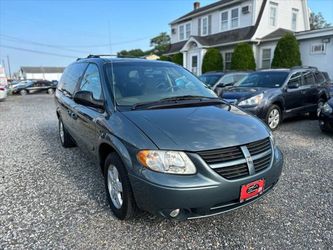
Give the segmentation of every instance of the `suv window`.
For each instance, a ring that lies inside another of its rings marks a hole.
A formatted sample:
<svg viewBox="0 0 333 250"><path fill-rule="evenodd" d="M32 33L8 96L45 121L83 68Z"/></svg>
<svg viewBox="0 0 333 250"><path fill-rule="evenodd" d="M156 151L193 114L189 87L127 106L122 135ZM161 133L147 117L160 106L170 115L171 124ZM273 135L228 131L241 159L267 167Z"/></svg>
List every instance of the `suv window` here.
<svg viewBox="0 0 333 250"><path fill-rule="evenodd" d="M298 72L294 74L290 77L289 84L296 84L294 85L298 84L300 87L302 84L302 76L301 72Z"/></svg>
<svg viewBox="0 0 333 250"><path fill-rule="evenodd" d="M321 72L317 71L316 73L315 71L315 75L317 83L320 84L324 83L326 80L324 76Z"/></svg>
<svg viewBox="0 0 333 250"><path fill-rule="evenodd" d="M80 90L92 92L93 96L94 99L99 100L103 99L102 96L102 91L101 87L100 76L98 68L95 64L89 64L89 65L82 79L81 83Z"/></svg>
<svg viewBox="0 0 333 250"><path fill-rule="evenodd" d="M64 72L60 80L59 84L59 88L60 90L64 90L68 93L72 95L73 94L77 84L83 73L87 65L88 64L82 63L76 63L67 67Z"/></svg>
<svg viewBox="0 0 333 250"><path fill-rule="evenodd" d="M303 73L304 81L304 85L314 85L315 83L315 79L313 73L311 71L307 71Z"/></svg>

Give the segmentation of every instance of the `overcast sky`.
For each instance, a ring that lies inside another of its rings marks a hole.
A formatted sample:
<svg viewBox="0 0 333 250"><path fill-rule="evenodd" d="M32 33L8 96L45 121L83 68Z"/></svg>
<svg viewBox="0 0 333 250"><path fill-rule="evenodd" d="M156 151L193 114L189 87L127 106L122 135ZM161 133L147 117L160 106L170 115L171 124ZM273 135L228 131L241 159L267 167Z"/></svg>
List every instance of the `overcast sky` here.
<svg viewBox="0 0 333 250"><path fill-rule="evenodd" d="M131 49L136 48L149 49L149 39L164 31L169 32L168 23L182 15L192 10L194 0L82 0L78 1L74 0L0 0L0 64L4 59L7 65L7 54L10 59L12 72L17 71L20 66L66 66L77 57L83 57L90 53L115 53L123 49ZM308 0L310 8L315 12L322 12L327 21L333 24L333 0ZM214 0L201 0L201 6L215 2Z"/></svg>

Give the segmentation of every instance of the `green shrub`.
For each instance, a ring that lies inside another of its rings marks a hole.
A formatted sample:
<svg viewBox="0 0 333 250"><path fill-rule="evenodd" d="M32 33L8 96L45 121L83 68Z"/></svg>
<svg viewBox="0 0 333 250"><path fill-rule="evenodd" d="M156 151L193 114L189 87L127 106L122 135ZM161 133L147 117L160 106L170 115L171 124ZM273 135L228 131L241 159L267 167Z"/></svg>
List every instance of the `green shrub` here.
<svg viewBox="0 0 333 250"><path fill-rule="evenodd" d="M231 69L236 70L254 70L256 69L256 65L252 48L249 44L245 43L239 43L235 48L232 57L231 65Z"/></svg>
<svg viewBox="0 0 333 250"><path fill-rule="evenodd" d="M183 66L183 55L182 53L178 53L173 55L171 60L172 62L177 64Z"/></svg>
<svg viewBox="0 0 333 250"><path fill-rule="evenodd" d="M172 60L170 56L166 56L162 55L163 56L160 56L159 60L162 61L170 61L171 63Z"/></svg>
<svg viewBox="0 0 333 250"><path fill-rule="evenodd" d="M223 59L221 54L219 50L218 49L210 48L212 49L208 49L204 57L202 65L202 73L208 72L211 71L222 71L223 69Z"/></svg>
<svg viewBox="0 0 333 250"><path fill-rule="evenodd" d="M295 37L292 33L288 33L285 35L279 40L274 52L274 57L272 63L272 68L289 68L294 66L298 66L302 64L300 52L298 43Z"/></svg>

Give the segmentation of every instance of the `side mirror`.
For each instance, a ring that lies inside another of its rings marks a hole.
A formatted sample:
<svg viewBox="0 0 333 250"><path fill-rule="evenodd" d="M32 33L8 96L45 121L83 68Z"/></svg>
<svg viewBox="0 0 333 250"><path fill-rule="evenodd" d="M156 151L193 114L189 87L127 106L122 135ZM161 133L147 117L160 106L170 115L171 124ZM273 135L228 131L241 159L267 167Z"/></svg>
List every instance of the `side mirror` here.
<svg viewBox="0 0 333 250"><path fill-rule="evenodd" d="M92 92L86 91L79 91L75 93L74 97L74 101L79 104L86 106L95 107L93 108L103 109L104 107L104 103L103 101L94 99L93 96Z"/></svg>
<svg viewBox="0 0 333 250"><path fill-rule="evenodd" d="M289 82L288 84L288 88L291 89L296 89L300 87L300 84L297 82Z"/></svg>
<svg viewBox="0 0 333 250"><path fill-rule="evenodd" d="M214 90L214 91L217 95L218 96L222 96L223 92L223 88L218 85Z"/></svg>

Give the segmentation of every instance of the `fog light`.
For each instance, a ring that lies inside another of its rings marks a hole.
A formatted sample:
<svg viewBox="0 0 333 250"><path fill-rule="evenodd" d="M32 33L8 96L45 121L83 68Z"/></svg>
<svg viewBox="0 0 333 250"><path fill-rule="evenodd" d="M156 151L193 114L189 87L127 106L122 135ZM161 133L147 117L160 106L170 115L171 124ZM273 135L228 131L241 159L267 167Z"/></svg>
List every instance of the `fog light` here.
<svg viewBox="0 0 333 250"><path fill-rule="evenodd" d="M169 215L174 218L178 216L180 212L180 209L174 209L176 210L172 210Z"/></svg>

